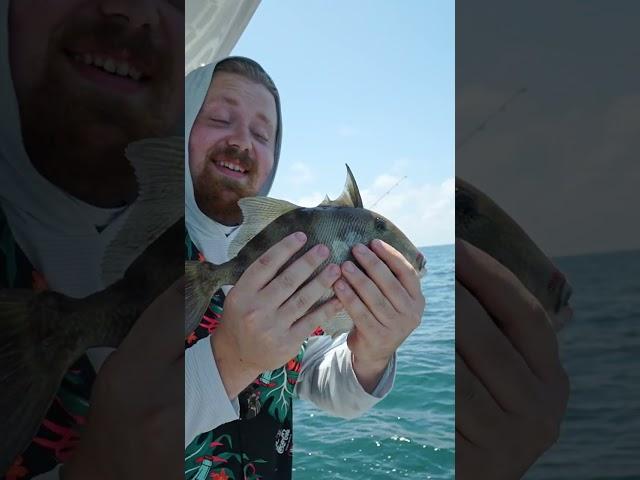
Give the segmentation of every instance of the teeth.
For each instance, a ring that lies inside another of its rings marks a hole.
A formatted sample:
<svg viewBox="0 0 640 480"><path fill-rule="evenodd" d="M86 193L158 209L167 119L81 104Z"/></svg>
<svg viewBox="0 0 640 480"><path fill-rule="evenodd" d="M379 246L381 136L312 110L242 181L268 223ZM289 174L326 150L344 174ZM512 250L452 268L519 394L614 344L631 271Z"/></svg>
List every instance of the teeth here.
<svg viewBox="0 0 640 480"><path fill-rule="evenodd" d="M125 62L121 61L117 61L111 58L106 58L88 53L78 54L74 55L74 60L75 60L86 65L91 65L102 69L112 74L115 74L122 77L127 77L137 81L141 79L143 75L139 70Z"/></svg>
<svg viewBox="0 0 640 480"><path fill-rule="evenodd" d="M115 62L111 59L107 59L104 64L103 67L105 70L111 73L113 73L116 71L116 67Z"/></svg>
<svg viewBox="0 0 640 480"><path fill-rule="evenodd" d="M133 67L129 67L129 76L135 80L138 81L142 76L141 72L140 72Z"/></svg>
<svg viewBox="0 0 640 480"><path fill-rule="evenodd" d="M116 70L117 74L121 76L128 76L129 70L129 65L124 63L118 63Z"/></svg>
<svg viewBox="0 0 640 480"><path fill-rule="evenodd" d="M226 162L222 161L224 162L218 162L218 165L222 166L228 169L242 173L244 173L247 171L236 165Z"/></svg>

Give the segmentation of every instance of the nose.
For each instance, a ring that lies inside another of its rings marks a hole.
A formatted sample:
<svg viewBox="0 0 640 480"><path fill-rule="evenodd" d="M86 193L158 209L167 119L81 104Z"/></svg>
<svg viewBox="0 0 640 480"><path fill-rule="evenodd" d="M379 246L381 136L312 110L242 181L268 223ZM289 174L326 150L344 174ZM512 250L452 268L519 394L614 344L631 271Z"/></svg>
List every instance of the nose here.
<svg viewBox="0 0 640 480"><path fill-rule="evenodd" d="M132 28L137 28L153 26L159 24L159 16L157 2L150 0L102 0L100 3L101 12L108 17L118 18L121 22L125 23Z"/></svg>
<svg viewBox="0 0 640 480"><path fill-rule="evenodd" d="M230 147L234 147L242 151L250 151L252 147L251 139L249 133L246 128L242 124L238 124L230 133L227 139L227 145Z"/></svg>

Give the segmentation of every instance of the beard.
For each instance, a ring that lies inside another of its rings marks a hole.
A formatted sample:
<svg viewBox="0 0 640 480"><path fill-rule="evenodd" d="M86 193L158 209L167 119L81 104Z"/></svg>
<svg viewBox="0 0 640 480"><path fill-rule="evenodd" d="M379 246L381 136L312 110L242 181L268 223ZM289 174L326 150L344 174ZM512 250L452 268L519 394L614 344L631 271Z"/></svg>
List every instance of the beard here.
<svg viewBox="0 0 640 480"><path fill-rule="evenodd" d="M232 147L213 150L206 158L204 167L194 180L194 193L197 206L204 214L213 220L227 226L239 225L243 219L241 210L237 203L240 199L257 195L260 189L258 182L259 172L257 168L258 163L245 152L241 152ZM245 182L226 177L215 171L213 160L219 156L223 156L227 160L238 159L243 168L248 169L247 178Z"/></svg>

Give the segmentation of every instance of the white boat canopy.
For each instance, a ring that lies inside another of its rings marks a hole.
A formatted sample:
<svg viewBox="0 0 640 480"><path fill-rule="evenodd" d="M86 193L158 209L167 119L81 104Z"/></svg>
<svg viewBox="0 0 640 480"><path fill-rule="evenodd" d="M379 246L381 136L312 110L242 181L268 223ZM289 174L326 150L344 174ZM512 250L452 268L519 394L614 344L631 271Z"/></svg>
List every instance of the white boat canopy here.
<svg viewBox="0 0 640 480"><path fill-rule="evenodd" d="M260 0L187 0L185 16L185 76L194 69L200 66L229 55L259 5Z"/></svg>

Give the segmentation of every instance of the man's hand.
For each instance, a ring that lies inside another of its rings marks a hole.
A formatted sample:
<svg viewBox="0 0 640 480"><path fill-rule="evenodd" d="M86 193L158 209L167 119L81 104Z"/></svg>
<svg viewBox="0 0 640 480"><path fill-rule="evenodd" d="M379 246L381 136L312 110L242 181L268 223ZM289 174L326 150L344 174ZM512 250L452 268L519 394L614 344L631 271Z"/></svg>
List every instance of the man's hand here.
<svg viewBox="0 0 640 480"><path fill-rule="evenodd" d="M546 313L539 303L512 273L488 255L460 239L456 244L456 478L465 479L488 478L498 480L519 479L539 457L556 441L569 396L569 381L559 359L557 340Z"/></svg>
<svg viewBox="0 0 640 480"><path fill-rule="evenodd" d="M273 246L248 268L229 292L225 300L222 322L211 337L216 364L229 398L234 398L262 372L280 367L297 354L303 342L319 324L335 315L342 308L338 299L333 299L308 312L309 308L327 292L340 275L340 268L334 264L327 265L321 273L297 292L299 288L328 257L330 252L325 245L316 245L276 277L278 270L306 243L306 236L300 232L287 237Z"/></svg>
<svg viewBox="0 0 640 480"><path fill-rule="evenodd" d="M74 456L63 466L62 480L120 480L146 478L181 478L183 474L184 384L184 352L182 319L184 315L184 279L182 278L156 299L138 320L118 349L104 363L93 386L89 416Z"/></svg>
<svg viewBox="0 0 640 480"><path fill-rule="evenodd" d="M374 390L394 352L420 323L425 306L425 300L420 287L420 280L415 270L399 252L389 245L379 240L373 240L370 249L361 244L354 246L353 253L364 272L351 262L345 262L342 266L342 273L346 281L340 279L334 286L335 293L354 322L354 328L349 334L348 345L353 355L355 373L364 389L370 393Z"/></svg>

